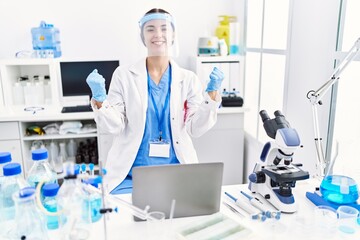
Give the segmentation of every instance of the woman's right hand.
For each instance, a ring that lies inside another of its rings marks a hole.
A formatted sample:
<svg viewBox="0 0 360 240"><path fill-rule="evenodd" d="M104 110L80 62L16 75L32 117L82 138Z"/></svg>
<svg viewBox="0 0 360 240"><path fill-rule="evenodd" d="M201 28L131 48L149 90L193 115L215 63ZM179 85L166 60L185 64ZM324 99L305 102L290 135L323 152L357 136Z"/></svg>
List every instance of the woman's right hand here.
<svg viewBox="0 0 360 240"><path fill-rule="evenodd" d="M99 74L97 70L98 69L94 69L88 76L86 80L86 81L90 88L92 93L92 97L95 101L100 102L102 103L106 98L105 80L102 75Z"/></svg>

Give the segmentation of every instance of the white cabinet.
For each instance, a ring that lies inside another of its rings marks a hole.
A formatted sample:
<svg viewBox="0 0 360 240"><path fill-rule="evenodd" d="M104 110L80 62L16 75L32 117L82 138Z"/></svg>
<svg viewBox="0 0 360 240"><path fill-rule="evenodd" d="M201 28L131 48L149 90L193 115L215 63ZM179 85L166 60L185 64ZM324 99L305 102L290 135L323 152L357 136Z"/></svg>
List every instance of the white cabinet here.
<svg viewBox="0 0 360 240"><path fill-rule="evenodd" d="M110 140L104 137L100 138L98 132L75 134L69 134L61 135L57 134L47 135L36 135L26 136L26 129L30 126L36 126L43 127L51 123L77 120L85 124L92 124L96 126L94 120L93 112L61 114L60 95L61 82L58 73L60 59L12 59L8 60L0 60L0 151L6 151L11 152L14 160L21 163L25 173L32 166L31 155L31 147L34 142L39 141L43 142L47 147L52 141L58 144L63 142L68 143L72 138L79 145L83 143L91 146L96 145L96 159L103 159L107 154L107 149L99 146L100 142L107 145ZM92 161L90 156L89 160L86 156L84 161ZM26 75L28 80L22 81L25 77ZM34 109L39 110L34 113Z"/></svg>
<svg viewBox="0 0 360 240"><path fill-rule="evenodd" d="M58 105L59 103L59 95L57 90L58 88L56 78L56 67L59 61L52 59L15 59L11 60L4 60L0 61L0 76L2 85L3 105L5 107L14 106L25 107L42 106L40 107Z"/></svg>

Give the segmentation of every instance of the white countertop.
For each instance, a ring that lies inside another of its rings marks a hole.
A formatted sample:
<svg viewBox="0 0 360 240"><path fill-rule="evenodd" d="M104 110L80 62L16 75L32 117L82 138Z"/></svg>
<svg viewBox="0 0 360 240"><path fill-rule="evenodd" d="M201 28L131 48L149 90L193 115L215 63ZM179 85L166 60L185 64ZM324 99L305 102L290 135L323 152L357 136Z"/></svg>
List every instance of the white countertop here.
<svg viewBox="0 0 360 240"><path fill-rule="evenodd" d="M41 106L42 110L32 111L29 107L27 112L24 106L15 106L10 108L0 108L0 122L11 121L21 121L25 122L44 121L70 120L93 119L95 114L92 112L64 113L61 113L62 106ZM219 109L218 114L238 114L245 113L249 109L242 107L223 107Z"/></svg>
<svg viewBox="0 0 360 240"><path fill-rule="evenodd" d="M305 239L360 239L360 226L355 234L345 234L336 229L333 231L336 233L326 237L319 231L319 223L315 222L314 211L315 206L307 199L305 195L306 191L313 191L318 183L316 180L296 181L296 186L293 190L295 200L298 204L298 212L290 214L281 214L281 219L277 221L269 219L264 222L255 221L240 216L231 211L223 204L221 204L220 211L225 215L251 230L251 233L240 239L282 239L286 240ZM178 218L170 220L167 219L163 224L164 237L154 236L151 235L152 230L148 228L147 222L134 222L129 210L123 207L119 206L119 213L111 213L107 215L108 220L106 221L108 237L109 240L117 239L136 240L150 239L165 240L177 239L175 233L178 229L196 222L208 216L203 216L183 218ZM90 239L105 239L104 234L104 223L102 218L100 221L91 225L91 235ZM249 193L247 188L247 184L238 185L224 186L222 191L226 191L239 198L239 191L242 190ZM131 195L121 195L123 200L131 201ZM226 197L222 193L222 199L226 201Z"/></svg>

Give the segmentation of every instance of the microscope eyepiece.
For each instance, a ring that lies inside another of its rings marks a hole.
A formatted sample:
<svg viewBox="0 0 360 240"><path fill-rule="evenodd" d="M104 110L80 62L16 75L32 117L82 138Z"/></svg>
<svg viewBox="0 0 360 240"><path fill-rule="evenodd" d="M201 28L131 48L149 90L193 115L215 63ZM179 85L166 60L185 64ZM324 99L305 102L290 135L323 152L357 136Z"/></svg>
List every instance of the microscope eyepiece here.
<svg viewBox="0 0 360 240"><path fill-rule="evenodd" d="M275 117L278 117L283 116L284 118L284 115L280 112L282 111L278 110L274 112Z"/></svg>
<svg viewBox="0 0 360 240"><path fill-rule="evenodd" d="M261 110L259 113L263 122L268 121L266 120L270 120L270 119L269 115L268 115L266 110Z"/></svg>

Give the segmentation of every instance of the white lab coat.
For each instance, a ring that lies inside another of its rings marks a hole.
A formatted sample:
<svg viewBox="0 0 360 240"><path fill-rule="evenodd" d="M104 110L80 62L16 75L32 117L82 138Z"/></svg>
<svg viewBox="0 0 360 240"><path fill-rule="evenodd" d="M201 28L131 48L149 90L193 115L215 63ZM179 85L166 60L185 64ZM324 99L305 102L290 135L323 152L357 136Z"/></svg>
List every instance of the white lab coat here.
<svg viewBox="0 0 360 240"><path fill-rule="evenodd" d="M105 179L109 192L123 181L127 175L135 159L143 137L146 118L146 113L148 105L148 86L147 79L146 60L144 59L133 65L119 66L113 74L107 98L103 103L102 107L98 110L93 104L95 118L99 131L114 134L114 139L105 164L107 171L107 175ZM172 142L176 156L181 163L194 163L198 162L197 156L190 137L199 137L216 124L217 116L217 111L221 102L219 95L215 102L206 94L204 100L202 86L200 81L194 73L179 67L174 61L171 61L172 71L172 79L170 101L170 111Z"/></svg>

